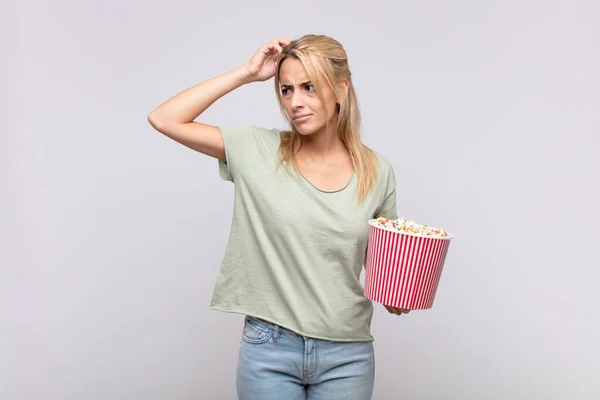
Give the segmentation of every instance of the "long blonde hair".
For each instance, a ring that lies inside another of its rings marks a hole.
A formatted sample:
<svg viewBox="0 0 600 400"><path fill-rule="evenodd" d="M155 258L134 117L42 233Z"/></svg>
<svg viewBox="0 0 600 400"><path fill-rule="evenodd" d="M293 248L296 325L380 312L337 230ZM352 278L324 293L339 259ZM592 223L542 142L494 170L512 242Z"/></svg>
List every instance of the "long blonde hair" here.
<svg viewBox="0 0 600 400"><path fill-rule="evenodd" d="M295 58L301 62L324 108L325 115L329 115L322 93L323 84L327 84L332 88L338 99L344 99L339 102L338 110L337 132L340 138L349 151L358 180L358 201L362 203L374 185L378 169L377 157L374 152L362 143L360 136L360 128L361 118L355 91L352 82L346 52L339 42L325 35L306 35L285 46L277 62L277 69L275 75L275 89L280 108L284 116L289 119L283 105L280 87L280 68L283 61L288 58ZM291 130L282 132L279 150L279 164L290 165L299 173L295 155L300 149L301 144L300 135L291 123ZM344 96L344 86L339 83L346 79L349 84L347 96Z"/></svg>

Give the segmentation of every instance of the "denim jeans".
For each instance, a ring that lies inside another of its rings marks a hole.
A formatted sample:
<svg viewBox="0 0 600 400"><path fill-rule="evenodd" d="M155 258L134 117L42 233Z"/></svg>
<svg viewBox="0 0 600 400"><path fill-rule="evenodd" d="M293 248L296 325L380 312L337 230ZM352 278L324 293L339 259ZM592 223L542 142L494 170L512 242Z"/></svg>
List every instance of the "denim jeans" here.
<svg viewBox="0 0 600 400"><path fill-rule="evenodd" d="M240 346L236 380L238 400L334 400L338 399L349 400L370 400L373 392L375 366L373 342L335 342L304 337L284 328L258 318L246 316Z"/></svg>

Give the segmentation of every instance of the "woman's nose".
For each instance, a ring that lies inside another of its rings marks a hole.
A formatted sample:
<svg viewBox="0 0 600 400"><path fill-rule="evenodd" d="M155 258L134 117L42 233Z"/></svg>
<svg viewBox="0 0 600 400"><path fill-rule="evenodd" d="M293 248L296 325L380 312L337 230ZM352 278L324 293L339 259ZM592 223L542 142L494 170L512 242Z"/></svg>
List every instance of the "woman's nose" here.
<svg viewBox="0 0 600 400"><path fill-rule="evenodd" d="M293 108L297 108L302 106L303 104L303 98L302 93L299 93L299 91L295 91L292 93L291 102L292 103L290 103Z"/></svg>

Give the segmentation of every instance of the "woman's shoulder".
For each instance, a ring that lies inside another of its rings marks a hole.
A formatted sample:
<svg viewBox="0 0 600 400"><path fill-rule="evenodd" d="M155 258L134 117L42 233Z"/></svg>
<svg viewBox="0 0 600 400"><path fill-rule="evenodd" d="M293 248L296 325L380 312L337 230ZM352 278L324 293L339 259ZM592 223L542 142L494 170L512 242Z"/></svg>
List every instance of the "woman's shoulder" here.
<svg viewBox="0 0 600 400"><path fill-rule="evenodd" d="M383 154L373 150L371 150L375 155L378 162L377 181L377 185L381 187L385 187L386 191L391 189L395 187L396 181L396 175L391 161L385 156Z"/></svg>
<svg viewBox="0 0 600 400"><path fill-rule="evenodd" d="M379 152L372 149L371 150L374 154L378 162L379 166L381 172L385 175L389 174L391 172L393 175L393 166L391 162L384 155Z"/></svg>
<svg viewBox="0 0 600 400"><path fill-rule="evenodd" d="M232 126L222 125L217 126L222 130L226 130L239 132L239 134L251 135L254 136L258 135L267 136L279 137L281 133L280 129L272 128L265 128L261 126L253 125L234 125Z"/></svg>
<svg viewBox="0 0 600 400"><path fill-rule="evenodd" d="M257 140L268 141L279 141L282 134L282 131L276 128L267 128L260 126L256 126L254 125L249 127L253 132L254 135Z"/></svg>
<svg viewBox="0 0 600 400"><path fill-rule="evenodd" d="M280 130L276 128L267 128L260 126L252 125L251 128L255 130L255 132L259 133L260 134L278 136L281 134L281 130Z"/></svg>
<svg viewBox="0 0 600 400"><path fill-rule="evenodd" d="M274 128L265 128L261 126L253 125L219 125L218 127L221 131L225 139L232 145L240 146L246 150L248 150L248 146L259 143L268 144L275 142L279 142L281 134L281 130Z"/></svg>

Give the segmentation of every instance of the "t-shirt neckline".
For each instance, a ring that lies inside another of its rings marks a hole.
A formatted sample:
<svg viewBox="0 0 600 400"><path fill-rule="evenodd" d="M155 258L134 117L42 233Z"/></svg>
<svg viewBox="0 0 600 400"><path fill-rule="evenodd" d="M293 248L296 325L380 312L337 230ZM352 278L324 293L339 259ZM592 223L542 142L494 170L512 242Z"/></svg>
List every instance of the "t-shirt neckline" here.
<svg viewBox="0 0 600 400"><path fill-rule="evenodd" d="M298 173L303 179L305 181L311 186L318 191L324 193L335 193L340 192L347 188L351 183L353 181L356 174L356 170L354 170L350 178L346 184L341 188L333 190L328 190L322 189L318 187L314 184L299 171L297 171Z"/></svg>

